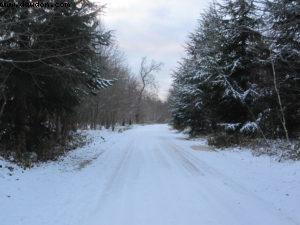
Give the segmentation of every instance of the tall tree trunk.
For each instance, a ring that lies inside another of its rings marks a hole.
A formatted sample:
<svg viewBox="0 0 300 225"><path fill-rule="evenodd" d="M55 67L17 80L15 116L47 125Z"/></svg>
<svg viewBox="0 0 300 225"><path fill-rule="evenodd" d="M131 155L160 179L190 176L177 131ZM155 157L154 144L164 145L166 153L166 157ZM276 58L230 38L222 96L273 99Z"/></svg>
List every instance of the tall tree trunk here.
<svg viewBox="0 0 300 225"><path fill-rule="evenodd" d="M271 63L272 65L273 79L274 83L274 87L277 97L280 110L281 115L281 119L282 125L284 129L286 139L289 143L290 139L289 141L289 136L286 124L286 120L284 111L280 94L277 84L276 74L275 67L273 59Z"/></svg>
<svg viewBox="0 0 300 225"><path fill-rule="evenodd" d="M26 152L26 117L27 113L26 104L26 100L24 96L24 93L20 91L18 94L18 96L16 98L16 104L17 106L16 111L17 109L16 116L16 121L15 119L16 125L16 152L18 157L21 156L22 153Z"/></svg>

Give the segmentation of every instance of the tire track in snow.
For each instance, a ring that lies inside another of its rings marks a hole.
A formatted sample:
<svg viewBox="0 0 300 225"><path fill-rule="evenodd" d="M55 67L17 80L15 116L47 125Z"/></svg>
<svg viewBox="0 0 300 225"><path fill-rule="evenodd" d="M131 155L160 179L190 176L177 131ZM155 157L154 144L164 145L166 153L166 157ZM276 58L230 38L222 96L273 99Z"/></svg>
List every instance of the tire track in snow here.
<svg viewBox="0 0 300 225"><path fill-rule="evenodd" d="M192 174L197 171L201 171L201 175L205 177L199 178L201 176L195 176L195 180L198 184L198 192L205 191L207 195L214 193L214 197L213 201L215 201L214 205L216 206L218 203L223 206L222 208L218 207L221 210L226 210L231 204L231 209L227 214L234 214L236 218L241 217L236 223L240 225L240 221L244 219L241 215L241 210L245 212L248 211L250 203L257 206L260 210L264 211L270 216L265 219L266 224L278 224L282 225L289 224L300 225L291 218L281 211L276 210L272 204L266 201L258 196L253 192L249 190L245 187L239 184L219 171L210 166L205 162L183 148L173 143L168 140L164 139L164 143L167 151L171 151L171 156L177 155L176 158L179 162L181 162L184 168ZM255 225L260 224L261 218L254 218L255 222L251 223ZM240 200L239 197L245 197L248 204L241 205L243 201ZM232 202L228 202L224 196L228 195L232 196ZM236 210L236 203L238 203L240 209ZM268 218L272 220L272 223L266 222ZM278 218L278 221L274 221L274 218ZM276 223L281 220L284 223ZM205 183L207 185L201 185L201 183ZM225 191L225 189L226 193L220 193ZM251 216L255 217L255 215Z"/></svg>
<svg viewBox="0 0 300 225"><path fill-rule="evenodd" d="M159 133L148 126L139 128L139 132L128 131L127 139L120 140L118 146L112 151L106 151L105 159L106 161L99 172L105 174L105 180L100 190L96 205L88 218L79 225L172 225L203 224L218 225L222 224L239 225L289 225L296 224L282 213L274 210L272 206L241 185L215 168L213 164L209 164L198 156L202 156L185 146L181 146L175 139L179 136L166 129L162 129ZM260 218L263 214L264 218Z"/></svg>

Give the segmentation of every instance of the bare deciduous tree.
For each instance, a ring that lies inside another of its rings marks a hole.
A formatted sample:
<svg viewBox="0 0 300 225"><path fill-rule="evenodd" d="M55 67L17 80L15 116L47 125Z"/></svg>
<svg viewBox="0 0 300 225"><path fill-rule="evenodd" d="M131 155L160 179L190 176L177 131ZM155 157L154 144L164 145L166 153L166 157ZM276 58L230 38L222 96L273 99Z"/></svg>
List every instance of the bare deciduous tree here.
<svg viewBox="0 0 300 225"><path fill-rule="evenodd" d="M135 118L137 123L141 122L140 121L141 113L141 105L144 92L149 88L156 88L155 78L153 74L154 73L160 71L163 64L161 63L155 62L153 59L149 64L146 57L143 57L141 61L139 73L139 77L141 81L141 90L140 88L138 99Z"/></svg>
<svg viewBox="0 0 300 225"><path fill-rule="evenodd" d="M275 67L273 59L271 62L272 68L273 77L274 87L277 97L281 115L281 122L284 129L286 139L289 143L289 136L286 124L286 120L284 111L282 102L281 97L277 83L276 72Z"/></svg>

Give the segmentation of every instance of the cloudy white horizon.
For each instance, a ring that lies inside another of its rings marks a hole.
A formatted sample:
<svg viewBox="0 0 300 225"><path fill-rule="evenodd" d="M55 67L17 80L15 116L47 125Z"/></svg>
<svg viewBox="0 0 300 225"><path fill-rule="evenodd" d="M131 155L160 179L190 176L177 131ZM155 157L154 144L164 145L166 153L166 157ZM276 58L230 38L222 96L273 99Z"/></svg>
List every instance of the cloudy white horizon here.
<svg viewBox="0 0 300 225"><path fill-rule="evenodd" d="M120 49L124 54L128 64L132 71L136 74L138 70L141 58L145 56L149 58L164 64L163 69L155 76L159 86L159 91L158 96L162 99L166 99L172 80L171 76L172 72L177 66L180 59L185 55L184 46L189 34L194 30L201 13L208 7L210 0L187 0L183 1L173 0L155 0L151 1L147 0L92 0L95 2L106 5L105 12L102 18L105 25L109 30L113 30L114 37Z"/></svg>

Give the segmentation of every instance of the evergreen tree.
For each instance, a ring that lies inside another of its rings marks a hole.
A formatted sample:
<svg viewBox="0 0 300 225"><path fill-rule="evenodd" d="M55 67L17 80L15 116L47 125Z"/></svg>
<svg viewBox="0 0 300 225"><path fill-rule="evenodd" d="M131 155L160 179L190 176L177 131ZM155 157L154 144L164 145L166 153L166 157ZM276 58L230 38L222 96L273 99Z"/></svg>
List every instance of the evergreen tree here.
<svg viewBox="0 0 300 225"><path fill-rule="evenodd" d="M299 107L295 100L299 97L299 77L298 53L299 45L299 29L297 21L297 3L288 1L268 2L269 8L271 25L272 35L276 37L267 39L265 29L269 25L262 22L262 14L252 0L229 0L224 3L212 6L201 18L197 30L192 34L187 47L187 55L174 75L174 83L170 98L171 106L175 125L181 128L190 127L193 134L202 130L211 131L218 130L221 124L225 129L241 133L250 134L259 132L265 136L276 137L283 134L282 120L275 88L270 58L276 53L275 67L278 78L275 82L279 87L284 105L285 114L292 115L287 118L289 130L296 129L291 126L298 127ZM281 8L285 9L280 13Z"/></svg>
<svg viewBox="0 0 300 225"><path fill-rule="evenodd" d="M73 126L70 120L73 110L80 102L81 96L93 93L107 83L101 79L102 74L93 68L93 63L99 54L99 46L109 44L109 34L98 29L99 25L97 16L101 9L88 1L78 5L75 0L69 0L70 7L35 8L17 7L1 8L1 24L0 81L3 85L0 102L3 107L1 118L1 143L10 149L16 149L19 155L27 151L37 151L42 158L43 148L41 144L50 144L59 141L64 142ZM63 2L58 0L52 2Z"/></svg>
<svg viewBox="0 0 300 225"><path fill-rule="evenodd" d="M265 78L266 63L264 61L269 57L269 49L260 30L262 22L257 14L255 5L253 0L228 0L224 5L220 5L219 13L222 15L223 26L221 31L224 38L223 46L221 47L222 57L222 66L218 76L220 84L224 86L224 97L221 104L223 109L227 113L223 113L223 122L228 123L241 124L240 131L247 131L247 128L252 122L259 123L259 115L262 111L257 103L259 103L264 92L263 88L260 84Z"/></svg>
<svg viewBox="0 0 300 225"><path fill-rule="evenodd" d="M171 97L171 106L173 114L177 118L177 122L181 121L180 126L191 128L191 133L195 134L204 130L214 130L219 119L219 117L216 112L221 109L218 106L221 98L220 94L222 90L214 81L218 75L219 63L218 59L219 53L219 47L222 42L219 30L221 21L214 7L211 7L207 12L203 14L196 31L190 36L190 40L186 48L188 57L183 62L180 67L174 75L175 79L173 90ZM173 123L177 123L175 119Z"/></svg>
<svg viewBox="0 0 300 225"><path fill-rule="evenodd" d="M255 6L252 1L236 0L238 1L227 1L224 5L212 6L208 12L203 15L196 32L191 35L191 39L187 48L188 57L190 62L188 67L190 72L188 76L179 71L184 78L185 84L194 85L194 88L190 88L190 93L194 93L193 99L190 106L194 109L189 111L197 112L193 118L189 118L192 123L188 126L195 130L202 126L209 130L216 130L219 123L240 124L240 129L248 122L257 120L258 115L261 110L257 108L255 103L259 102L260 92L258 82L264 74L264 69L265 65L262 63L268 56L269 51L264 39L259 30L261 22L255 15ZM189 105L185 102L185 106Z"/></svg>

